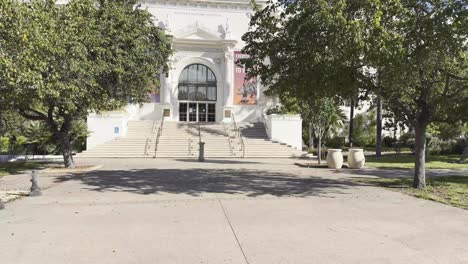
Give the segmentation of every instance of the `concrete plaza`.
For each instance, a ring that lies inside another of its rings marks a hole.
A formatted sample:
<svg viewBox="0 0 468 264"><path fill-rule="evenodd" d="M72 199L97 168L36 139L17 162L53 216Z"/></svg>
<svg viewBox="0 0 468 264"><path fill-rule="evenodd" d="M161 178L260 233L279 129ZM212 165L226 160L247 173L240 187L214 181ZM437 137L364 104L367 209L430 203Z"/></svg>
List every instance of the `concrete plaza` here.
<svg viewBox="0 0 468 264"><path fill-rule="evenodd" d="M406 171L352 170L333 171L326 169L303 168L293 164L299 160L281 159L237 160L209 160L201 164L194 160L134 159L79 159L78 164L103 164L100 170L78 174L41 174L40 182L44 189L41 197L27 197L8 203L5 210L0 210L0 264L21 263L179 263L183 264L202 263L298 264L357 263L444 263L468 263L468 211L379 188L352 183L349 178L364 175L406 174ZM26 189L30 186L27 175L0 177L0 187L9 186Z"/></svg>

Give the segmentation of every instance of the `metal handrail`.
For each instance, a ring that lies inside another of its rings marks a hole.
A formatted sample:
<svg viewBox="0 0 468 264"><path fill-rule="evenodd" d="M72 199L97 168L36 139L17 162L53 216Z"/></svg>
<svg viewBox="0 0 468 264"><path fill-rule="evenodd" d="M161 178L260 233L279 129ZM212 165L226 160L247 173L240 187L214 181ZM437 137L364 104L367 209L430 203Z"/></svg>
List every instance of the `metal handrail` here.
<svg viewBox="0 0 468 264"><path fill-rule="evenodd" d="M235 114L231 112L231 118L233 122L234 129L236 133L239 138L239 139L241 146L242 155L241 158L245 158L245 142L244 144L242 133L240 128L237 124L234 115Z"/></svg>
<svg viewBox="0 0 468 264"><path fill-rule="evenodd" d="M154 129L156 121L153 121L153 122L150 135L146 140L145 148L144 153L145 156L148 155L148 151L150 147L150 145L151 139L154 133Z"/></svg>
<svg viewBox="0 0 468 264"><path fill-rule="evenodd" d="M148 150L149 146L150 138L147 138L146 141L144 154L145 156L148 155Z"/></svg>
<svg viewBox="0 0 468 264"><path fill-rule="evenodd" d="M156 138L155 145L154 156L152 157L156 158L157 154L158 146L160 138L161 137L163 132L164 118L164 113L163 111L161 118L161 123L158 129L158 130Z"/></svg>

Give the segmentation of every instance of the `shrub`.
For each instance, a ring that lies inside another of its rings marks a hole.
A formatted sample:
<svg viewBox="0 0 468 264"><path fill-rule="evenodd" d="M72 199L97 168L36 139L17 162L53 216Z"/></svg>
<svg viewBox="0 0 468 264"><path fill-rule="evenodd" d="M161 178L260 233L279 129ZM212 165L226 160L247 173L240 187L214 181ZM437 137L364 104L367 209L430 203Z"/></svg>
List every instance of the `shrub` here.
<svg viewBox="0 0 468 264"><path fill-rule="evenodd" d="M453 140L442 140L436 137L433 138L432 137L429 144L427 144L427 149L428 153L435 155L436 154L450 154L453 146L454 142Z"/></svg>
<svg viewBox="0 0 468 264"><path fill-rule="evenodd" d="M400 136L400 139L399 139L405 147L408 147L413 148L409 146L414 146L414 142L415 136L414 132L407 132ZM409 142L408 144L408 140L412 140Z"/></svg>
<svg viewBox="0 0 468 264"><path fill-rule="evenodd" d="M385 136L382 140L382 142L385 147L389 147L389 148L393 147L393 143L397 141L392 137L388 136Z"/></svg>
<svg viewBox="0 0 468 264"><path fill-rule="evenodd" d="M273 107L269 107L265 112L266 115L277 114L286 114L288 113L287 109L283 106L279 105L277 105Z"/></svg>
<svg viewBox="0 0 468 264"><path fill-rule="evenodd" d="M376 129L375 114L373 111L369 111L369 112L356 115L354 119L354 135L353 133L354 145L364 147L367 146L375 146L376 142Z"/></svg>
<svg viewBox="0 0 468 264"><path fill-rule="evenodd" d="M468 146L468 138L460 138L456 140L452 147L451 152L451 153L456 154L462 155L466 147L467 148Z"/></svg>
<svg viewBox="0 0 468 264"><path fill-rule="evenodd" d="M345 137L342 137L336 136L334 137L333 137L325 139L325 145L330 148L343 148L345 145Z"/></svg>
<svg viewBox="0 0 468 264"><path fill-rule="evenodd" d="M7 137L0 137L0 154L7 154L9 151L10 144L9 143L9 138Z"/></svg>
<svg viewBox="0 0 468 264"><path fill-rule="evenodd" d="M412 150L413 152L415 148L415 138L410 138L405 142L404 146Z"/></svg>

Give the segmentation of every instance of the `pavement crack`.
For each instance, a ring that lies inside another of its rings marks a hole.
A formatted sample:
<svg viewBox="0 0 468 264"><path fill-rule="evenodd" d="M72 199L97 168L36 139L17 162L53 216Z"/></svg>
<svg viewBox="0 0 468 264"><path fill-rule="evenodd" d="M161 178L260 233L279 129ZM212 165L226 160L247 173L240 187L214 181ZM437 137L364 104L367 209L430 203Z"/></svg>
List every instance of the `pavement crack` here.
<svg viewBox="0 0 468 264"><path fill-rule="evenodd" d="M240 250L244 258L246 264L249 264L249 262L243 249L240 242L238 237L228 216L226 210L221 201L217 195L215 195L218 202L228 223L233 234Z"/></svg>

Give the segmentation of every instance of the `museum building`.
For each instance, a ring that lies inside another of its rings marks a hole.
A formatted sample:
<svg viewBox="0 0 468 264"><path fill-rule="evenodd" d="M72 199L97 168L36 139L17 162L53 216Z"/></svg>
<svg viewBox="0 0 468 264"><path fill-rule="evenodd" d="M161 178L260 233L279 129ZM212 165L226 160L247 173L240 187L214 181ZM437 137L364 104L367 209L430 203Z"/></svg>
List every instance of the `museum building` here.
<svg viewBox="0 0 468 264"><path fill-rule="evenodd" d="M141 8L147 9L154 17L154 23L164 30L173 37L173 47L175 51L169 61L169 71L164 75L160 76L160 89L149 96L149 102L142 105L130 105L123 111L117 111L99 115L91 113L88 117L88 128L92 133L88 139L88 149L117 137L125 136L128 120L159 120L163 119L167 122L231 122L234 116L237 122L262 122L265 108L275 104L275 100L263 95L264 87L254 78L247 80L243 67L237 65L236 61L246 55L240 52L245 44L241 39L242 35L248 30L250 18L253 12L250 0L148 0L141 2ZM257 4L263 4L267 1L261 0ZM299 117L293 117L297 121Z"/></svg>

